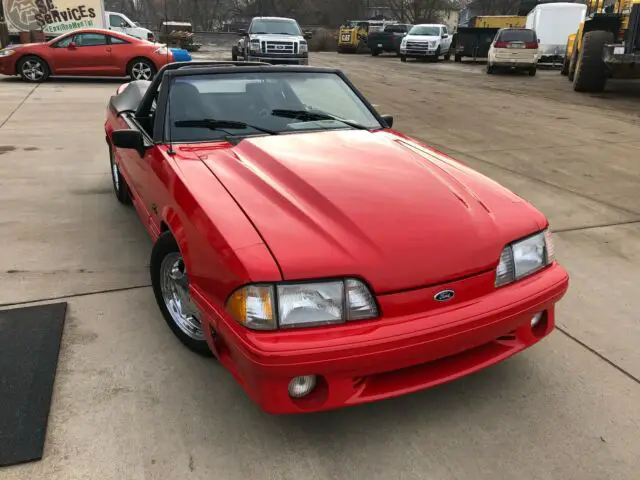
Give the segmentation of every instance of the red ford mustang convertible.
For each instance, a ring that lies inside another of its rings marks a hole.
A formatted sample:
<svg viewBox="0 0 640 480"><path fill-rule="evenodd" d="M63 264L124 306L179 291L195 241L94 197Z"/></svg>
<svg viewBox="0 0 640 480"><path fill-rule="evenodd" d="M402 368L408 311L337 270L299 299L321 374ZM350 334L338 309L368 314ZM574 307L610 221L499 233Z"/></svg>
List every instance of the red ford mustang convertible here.
<svg viewBox="0 0 640 480"><path fill-rule="evenodd" d="M151 279L159 308L172 331L190 350L216 356L257 404L269 413L295 413L330 409L397 396L447 382L495 364L537 343L554 329L555 305L568 289L568 274L555 262L547 218L518 196L462 164L392 129L393 117L380 115L339 70L305 67L280 67L246 63L202 62L164 66L152 81L134 81L120 87L109 103L105 128L115 195L124 205L132 202L155 244L151 256Z"/></svg>

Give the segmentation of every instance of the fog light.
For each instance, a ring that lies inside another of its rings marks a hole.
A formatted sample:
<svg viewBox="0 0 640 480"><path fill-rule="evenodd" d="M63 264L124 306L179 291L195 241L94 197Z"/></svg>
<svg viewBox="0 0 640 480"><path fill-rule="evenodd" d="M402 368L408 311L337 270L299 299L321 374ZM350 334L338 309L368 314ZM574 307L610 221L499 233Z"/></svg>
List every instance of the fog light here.
<svg viewBox="0 0 640 480"><path fill-rule="evenodd" d="M294 377L289 383L288 388L289 395L294 398L301 398L309 394L313 390L316 385L316 375L307 375L305 376Z"/></svg>
<svg viewBox="0 0 640 480"><path fill-rule="evenodd" d="M535 328L540 322L543 316L543 312L539 312L532 317L530 324L531 324L531 328Z"/></svg>

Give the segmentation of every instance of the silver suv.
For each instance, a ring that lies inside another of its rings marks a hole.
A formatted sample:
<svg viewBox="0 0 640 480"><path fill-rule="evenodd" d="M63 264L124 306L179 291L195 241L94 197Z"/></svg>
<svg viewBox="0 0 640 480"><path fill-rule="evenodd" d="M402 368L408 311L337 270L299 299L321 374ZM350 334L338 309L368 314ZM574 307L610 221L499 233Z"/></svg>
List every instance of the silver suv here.
<svg viewBox="0 0 640 480"><path fill-rule="evenodd" d="M232 48L232 57L235 62L239 57L247 61L261 61L273 64L283 64L308 65L308 45L301 29L296 20L290 18L270 17L256 17L252 19L248 30L238 32L241 37Z"/></svg>

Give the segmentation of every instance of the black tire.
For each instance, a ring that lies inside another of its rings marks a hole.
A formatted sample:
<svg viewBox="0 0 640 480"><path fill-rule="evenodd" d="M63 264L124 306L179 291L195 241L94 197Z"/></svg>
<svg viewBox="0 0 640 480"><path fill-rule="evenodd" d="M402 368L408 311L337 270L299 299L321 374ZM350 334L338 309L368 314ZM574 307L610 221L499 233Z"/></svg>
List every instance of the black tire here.
<svg viewBox="0 0 640 480"><path fill-rule="evenodd" d="M494 72L494 67L488 62L487 61L486 69L486 73L489 74L493 74Z"/></svg>
<svg viewBox="0 0 640 480"><path fill-rule="evenodd" d="M400 61L402 62L406 62L407 60L406 56L400 55Z"/></svg>
<svg viewBox="0 0 640 480"><path fill-rule="evenodd" d="M378 49L373 49L372 48L371 53L372 56L376 56L380 55L381 51Z"/></svg>
<svg viewBox="0 0 640 480"><path fill-rule="evenodd" d="M535 76L537 72L537 68L535 67L531 68L528 72L530 77L531 76Z"/></svg>
<svg viewBox="0 0 640 480"><path fill-rule="evenodd" d="M450 61L451 57L451 50L448 50L446 54L445 54L443 58L444 58L445 61Z"/></svg>
<svg viewBox="0 0 640 480"><path fill-rule="evenodd" d="M122 204L129 205L132 203L130 190L125 180L122 176L115 160L115 152L111 145L109 145L110 169L115 198Z"/></svg>
<svg viewBox="0 0 640 480"><path fill-rule="evenodd" d="M454 61L457 63L461 63L462 62L462 58L461 56L456 54L454 57Z"/></svg>
<svg viewBox="0 0 640 480"><path fill-rule="evenodd" d="M568 55L568 44L565 50L565 54L564 56L562 70L561 68L560 74L564 76L567 76L569 71L570 58Z"/></svg>
<svg viewBox="0 0 640 480"><path fill-rule="evenodd" d="M200 340L194 338L186 334L182 327L177 324L168 309L164 299L162 288L162 265L165 258L169 261L178 256L181 258L178 245L171 233L167 231L160 235L153 248L151 256L150 271L153 290L158 305L167 324L177 338L188 348L196 353L205 356L212 356L212 353L204 339ZM184 278L188 284L188 278L182 264Z"/></svg>
<svg viewBox="0 0 640 480"><path fill-rule="evenodd" d="M157 70L154 64L149 59L142 57L138 57L131 60L127 66L127 75L133 79L131 80L150 80L154 77Z"/></svg>
<svg viewBox="0 0 640 480"><path fill-rule="evenodd" d="M33 55L27 55L19 60L16 65L18 73L23 80L32 83L40 83L46 81L50 75L50 69L47 63L40 57Z"/></svg>
<svg viewBox="0 0 640 480"><path fill-rule="evenodd" d="M360 39L357 45L355 52L357 54L361 54L365 52L366 48L366 44L364 40L362 39Z"/></svg>
<svg viewBox="0 0 640 480"><path fill-rule="evenodd" d="M569 66L567 76L568 81L573 82L573 81L575 74L575 69L577 62L578 51L577 50L577 45L574 45L574 50L573 50L571 58L569 62Z"/></svg>
<svg viewBox="0 0 640 480"><path fill-rule="evenodd" d="M237 46L233 46L232 49L232 61L238 61Z"/></svg>
<svg viewBox="0 0 640 480"><path fill-rule="evenodd" d="M582 48L578 55L573 82L573 87L575 91L593 93L602 92L605 88L607 77L607 67L602 58L605 43L613 43L613 33L605 31L591 31L584 34Z"/></svg>

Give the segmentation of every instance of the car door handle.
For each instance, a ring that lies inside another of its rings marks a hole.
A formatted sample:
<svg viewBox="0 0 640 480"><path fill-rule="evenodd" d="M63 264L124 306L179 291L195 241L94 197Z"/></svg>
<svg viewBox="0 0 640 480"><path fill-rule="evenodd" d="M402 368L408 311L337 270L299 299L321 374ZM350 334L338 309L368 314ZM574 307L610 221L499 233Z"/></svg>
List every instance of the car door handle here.
<svg viewBox="0 0 640 480"><path fill-rule="evenodd" d="M111 47L107 47L106 50L107 52L111 52L112 51Z"/></svg>

